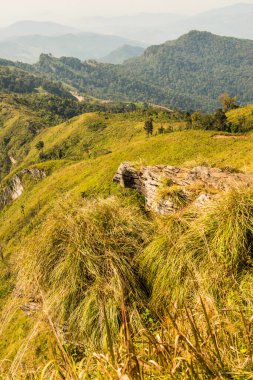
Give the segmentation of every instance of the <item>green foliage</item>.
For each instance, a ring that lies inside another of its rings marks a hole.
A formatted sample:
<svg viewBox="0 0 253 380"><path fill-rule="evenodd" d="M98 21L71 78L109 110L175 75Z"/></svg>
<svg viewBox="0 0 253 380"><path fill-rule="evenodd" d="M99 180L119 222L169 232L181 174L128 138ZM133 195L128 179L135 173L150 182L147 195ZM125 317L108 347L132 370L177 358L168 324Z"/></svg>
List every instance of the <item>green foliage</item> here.
<svg viewBox="0 0 253 380"><path fill-rule="evenodd" d="M38 91L36 90L40 87L46 92L50 93L50 94L65 98L74 98L68 91L64 89L63 85L59 82L50 81L45 78L37 73L30 73L16 67L7 67L4 65L2 66L0 62L0 91L8 92L21 93L33 93Z"/></svg>
<svg viewBox="0 0 253 380"><path fill-rule="evenodd" d="M223 107L223 111L226 112L231 111L229 110L234 109L238 107L237 102L237 98L235 97L231 97L228 93L224 93L220 95L219 100Z"/></svg>
<svg viewBox="0 0 253 380"><path fill-rule="evenodd" d="M36 149L39 150L43 149L44 147L44 143L41 139L36 145Z"/></svg>
<svg viewBox="0 0 253 380"><path fill-rule="evenodd" d="M153 134L153 121L150 117L150 119L146 120L144 124L144 129L146 132L148 136Z"/></svg>
<svg viewBox="0 0 253 380"><path fill-rule="evenodd" d="M203 114L200 112L194 112L191 116L191 122L190 126L194 129L215 130L222 131L226 131L230 132L231 128L228 122L227 121L227 117L223 110L222 109L218 109L212 114Z"/></svg>
<svg viewBox="0 0 253 380"><path fill-rule="evenodd" d="M253 126L253 104L252 106L251 104L244 107L242 107L232 110L227 113L228 120L235 132L245 132L251 130Z"/></svg>

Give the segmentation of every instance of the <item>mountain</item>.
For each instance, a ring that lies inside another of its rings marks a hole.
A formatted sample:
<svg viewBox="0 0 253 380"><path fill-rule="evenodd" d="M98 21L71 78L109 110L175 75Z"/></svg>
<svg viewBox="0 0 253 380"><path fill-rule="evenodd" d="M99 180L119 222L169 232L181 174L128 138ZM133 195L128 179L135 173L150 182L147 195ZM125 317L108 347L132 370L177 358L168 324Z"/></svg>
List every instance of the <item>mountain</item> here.
<svg viewBox="0 0 253 380"><path fill-rule="evenodd" d="M71 56L76 57L82 60L90 58L99 59L107 55L113 50L118 48L126 44L143 46L143 43L139 43L122 37L96 34L94 33L81 33L77 34L68 34L53 36L31 35L16 37L0 40L0 47L1 57L11 60L32 63L37 61L41 53L50 53L57 57L66 56Z"/></svg>
<svg viewBox="0 0 253 380"><path fill-rule="evenodd" d="M40 21L24 20L25 21L20 21L13 24L9 26L4 28L0 28L0 40L4 38L25 36L32 35L54 36L63 35L71 33L80 33L80 30L72 27L52 22L44 22Z"/></svg>
<svg viewBox="0 0 253 380"><path fill-rule="evenodd" d="M219 106L218 96L225 91L237 97L240 103L245 104L252 102L253 96L253 41L218 36L207 32L192 31L176 40L167 42L161 45L151 46L139 57L130 59L122 64L112 65L91 60L83 61L77 58L69 57L56 58L49 54L41 54L38 62L33 65L10 62L4 59L0 63L0 84L5 91L25 92L46 91L63 96L64 92L69 93L69 89L81 95L88 95L100 99L112 101L136 101L149 102L183 110L213 110ZM58 81L63 83L60 89Z"/></svg>
<svg viewBox="0 0 253 380"><path fill-rule="evenodd" d="M193 29L202 30L208 31L216 34L241 38L246 38L253 39L253 25L252 21L253 17L253 4L236 4L231 6L213 10L203 13L194 16L185 22L185 27L189 30Z"/></svg>
<svg viewBox="0 0 253 380"><path fill-rule="evenodd" d="M139 13L141 14L128 15L108 18L104 17L84 18L76 21L76 23L80 29L87 31L94 31L105 34L115 34L136 40L143 41L148 44L153 44L159 42L163 42L167 39L177 37L177 32L173 32L177 24L183 22L187 17L183 15L168 13Z"/></svg>
<svg viewBox="0 0 253 380"><path fill-rule="evenodd" d="M165 89L173 90L182 94L191 94L192 98L199 97L203 97L202 107L213 104L218 105L216 101L220 93L226 91L238 97L242 103L252 102L253 98L253 41L219 36L206 32L193 31L175 40L158 46L154 46L147 49L142 57L136 58L129 63L122 66L130 76L133 72L136 77L147 83L153 83Z"/></svg>
<svg viewBox="0 0 253 380"><path fill-rule="evenodd" d="M64 57L59 59L46 55L42 55L39 62L33 67L53 79L62 81L74 87L80 92L87 93L101 99L120 100L146 101L187 110L192 109L212 110L218 107L218 96L225 91L237 96L242 104L253 102L253 41L218 36L207 32L192 31L176 40L148 48L141 57L132 59L120 65L103 64L92 61L82 62L77 59Z"/></svg>
<svg viewBox="0 0 253 380"><path fill-rule="evenodd" d="M200 30L212 32L212 33L240 38L248 38L253 39L253 25L252 21L253 15L253 4L237 4L208 11L190 16L186 15L152 13L148 14L129 15L111 18L88 18L77 21L78 27L83 30L96 31L102 33L115 34L142 41L148 44L158 44L170 39L174 39L192 30Z"/></svg>
<svg viewBox="0 0 253 380"><path fill-rule="evenodd" d="M120 64L127 60L131 58L137 57L142 55L145 49L141 47L128 45L124 45L121 47L116 49L106 56L101 59L100 58L100 62L107 63L116 64Z"/></svg>

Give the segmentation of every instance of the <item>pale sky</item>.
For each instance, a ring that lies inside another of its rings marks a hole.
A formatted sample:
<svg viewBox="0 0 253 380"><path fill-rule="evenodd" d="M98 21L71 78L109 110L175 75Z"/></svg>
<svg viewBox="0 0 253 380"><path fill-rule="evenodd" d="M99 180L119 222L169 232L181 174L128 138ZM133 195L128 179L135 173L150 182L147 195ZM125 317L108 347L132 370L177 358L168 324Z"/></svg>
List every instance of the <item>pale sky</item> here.
<svg viewBox="0 0 253 380"><path fill-rule="evenodd" d="M15 21L24 19L45 20L60 22L70 22L79 18L93 16L110 16L143 12L161 12L184 13L198 13L209 9L222 7L238 3L241 0L0 0L0 24L5 25L9 24ZM253 4L253 0L247 0L242 2Z"/></svg>

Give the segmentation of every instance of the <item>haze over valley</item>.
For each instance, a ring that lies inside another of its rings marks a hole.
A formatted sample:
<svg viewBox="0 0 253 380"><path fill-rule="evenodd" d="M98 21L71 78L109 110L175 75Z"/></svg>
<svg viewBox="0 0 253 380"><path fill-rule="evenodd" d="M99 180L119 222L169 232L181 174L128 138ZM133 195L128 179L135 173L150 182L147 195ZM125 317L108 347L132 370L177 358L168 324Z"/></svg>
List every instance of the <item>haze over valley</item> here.
<svg viewBox="0 0 253 380"><path fill-rule="evenodd" d="M30 63L34 63L38 60L41 53L51 53L54 57L72 56L82 60L89 59L104 60L109 63L121 63L125 60L139 55L141 50L153 44L160 44L166 41L175 39L192 30L207 31L220 35L248 39L253 39L253 4L245 4L241 3L196 14L189 17L182 14L162 13L144 13L113 17L101 17L77 18L71 25L67 25L45 21L19 21L9 26L0 28L0 53L2 58ZM116 57L114 51L120 49ZM132 46L132 49L126 48L125 45Z"/></svg>

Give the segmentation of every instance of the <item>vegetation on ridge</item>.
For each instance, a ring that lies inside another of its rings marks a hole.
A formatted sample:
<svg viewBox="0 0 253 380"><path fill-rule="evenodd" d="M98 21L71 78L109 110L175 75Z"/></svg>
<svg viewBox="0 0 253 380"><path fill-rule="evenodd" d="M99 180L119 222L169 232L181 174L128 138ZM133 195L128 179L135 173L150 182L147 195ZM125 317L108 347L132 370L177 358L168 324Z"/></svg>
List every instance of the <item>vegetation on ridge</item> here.
<svg viewBox="0 0 253 380"><path fill-rule="evenodd" d="M114 104L108 113L103 107L108 107L95 99L78 103L73 100L42 94L27 95L5 94L1 96L0 122L0 141L6 156L0 156L2 167L8 159L8 165L2 172L1 187L25 168L40 169L47 175L39 180L22 177L23 193L17 199L0 210L0 307L1 311L0 348L0 377L14 379L137 379L145 380L151 377L159 379L243 379L252 377L252 266L253 192L252 188L234 190L222 197L217 196L203 209L185 204L176 214L162 217L146 211L144 198L134 191L120 188L111 181L121 161L131 161L137 165L167 164L185 166L208 165L233 170L252 171L252 105L236 108L236 104L212 114L173 112L145 104ZM92 106L101 107L98 112L88 112Z"/></svg>
<svg viewBox="0 0 253 380"><path fill-rule="evenodd" d="M224 91L230 92L233 96L237 95L242 105L252 102L253 75L252 70L253 42L249 40L242 40L229 37L223 37L204 32L193 31L176 40L167 42L161 45L149 47L141 57L129 60L121 65L107 65L92 61L83 62L75 58L69 58L63 57L59 59L43 54L35 67L39 72L46 74L48 78L62 81L78 89L79 92L85 92L102 99L119 100L146 101L188 111L192 110L213 111L218 105L218 96Z"/></svg>

